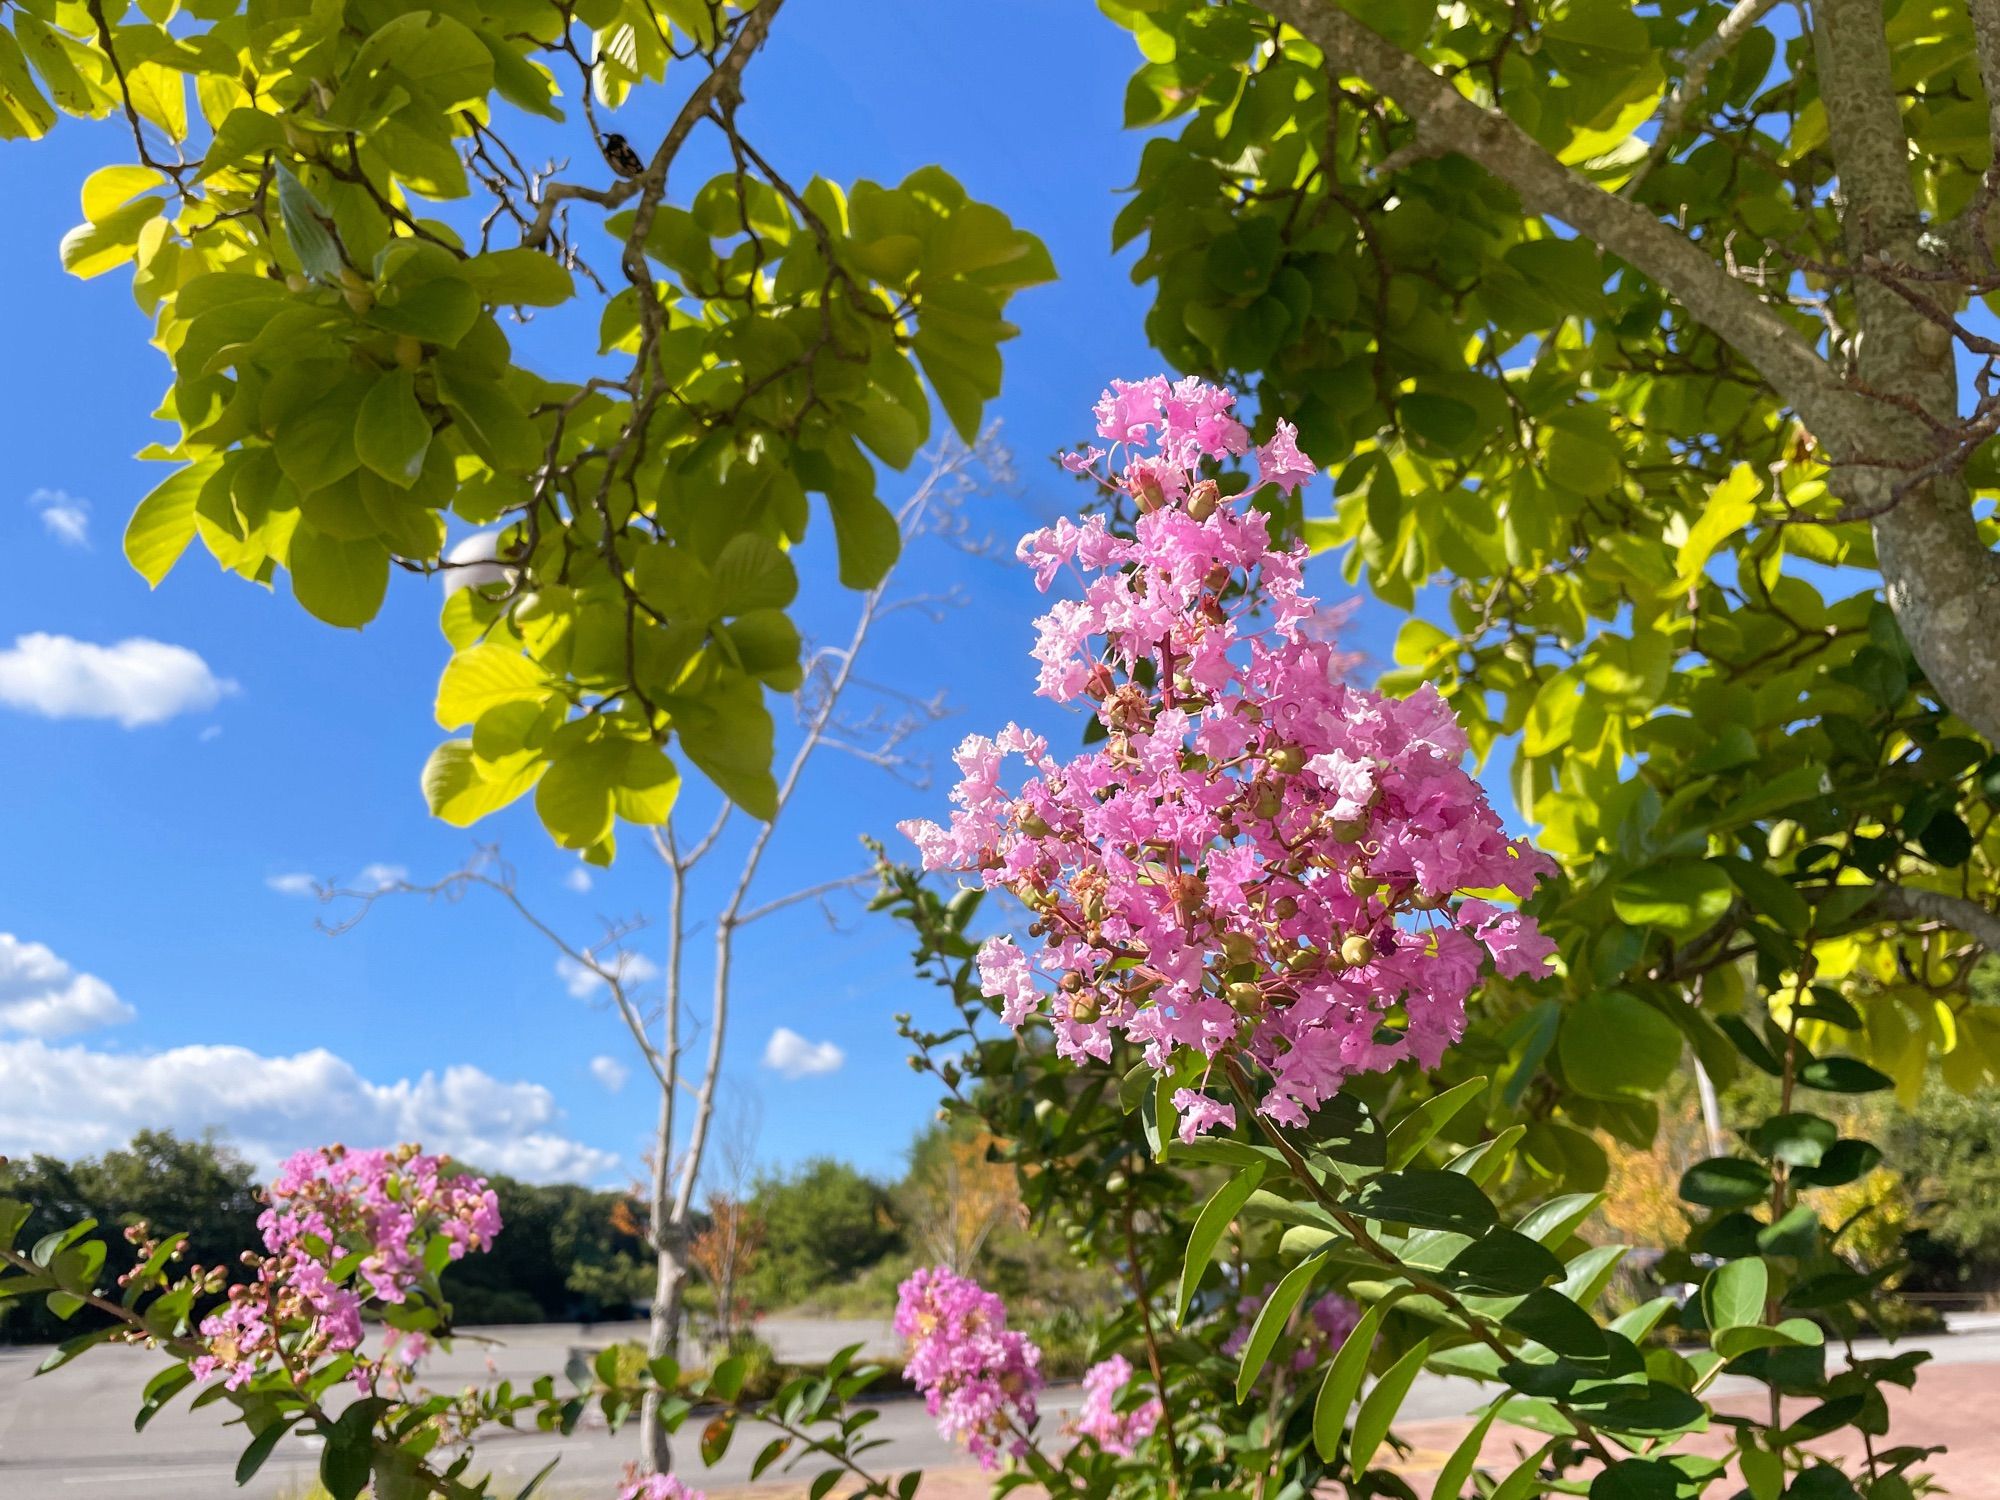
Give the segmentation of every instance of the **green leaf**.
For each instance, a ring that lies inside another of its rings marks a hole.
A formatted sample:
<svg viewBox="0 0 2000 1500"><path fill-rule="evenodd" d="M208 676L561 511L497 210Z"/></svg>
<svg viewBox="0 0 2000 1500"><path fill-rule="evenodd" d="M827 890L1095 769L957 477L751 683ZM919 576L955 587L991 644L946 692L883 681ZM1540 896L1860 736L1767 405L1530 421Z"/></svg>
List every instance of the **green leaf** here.
<svg viewBox="0 0 2000 1500"><path fill-rule="evenodd" d="M1362 1384L1381 1322L1396 1300L1395 1294L1366 1308L1327 1368L1313 1411L1313 1442L1316 1450L1324 1462L1335 1462L1349 1411Z"/></svg>
<svg viewBox="0 0 2000 1500"><path fill-rule="evenodd" d="M1487 1434L1498 1414L1498 1408L1488 1409L1459 1442L1441 1469L1431 1492L1431 1500L1461 1500Z"/></svg>
<svg viewBox="0 0 2000 1500"><path fill-rule="evenodd" d="M472 451L498 471L525 473L540 467L544 456L542 440L530 416L504 385L496 381L452 375L441 369L438 373L439 394Z"/></svg>
<svg viewBox="0 0 2000 1500"><path fill-rule="evenodd" d="M1672 935L1677 942L1686 942L1698 936L1723 915L1734 898L1734 888L1727 873L1704 860L1677 860L1645 868L1625 877L1613 887L1612 906L1619 919L1632 925L1660 927Z"/></svg>
<svg viewBox="0 0 2000 1500"><path fill-rule="evenodd" d="M60 246L60 261L66 271L80 279L90 279L135 259L141 230L164 210L166 200L145 196L116 209L100 221L81 225L64 236Z"/></svg>
<svg viewBox="0 0 2000 1500"><path fill-rule="evenodd" d="M479 254L464 263L460 271L486 304L557 307L573 297L575 290L572 275L555 257L534 249L519 247Z"/></svg>
<svg viewBox="0 0 2000 1500"><path fill-rule="evenodd" d="M455 826L464 827L520 798L542 775L546 763L536 759L502 774L488 776L482 770L469 740L458 739L444 742L431 753L422 772L421 783L426 804L433 815Z"/></svg>
<svg viewBox="0 0 2000 1500"><path fill-rule="evenodd" d="M729 539L711 566L715 587L714 610L719 615L737 615L761 609L781 609L793 602L798 590L797 572L785 552L767 537L753 532L742 532Z"/></svg>
<svg viewBox="0 0 2000 1500"><path fill-rule="evenodd" d="M1623 992L1613 991L1589 996L1564 1010L1558 1040L1558 1056L1566 1081L1579 1092L1595 1098L1651 1097L1678 1069L1684 1046L1683 1034L1672 1020L1644 1001Z"/></svg>
<svg viewBox="0 0 2000 1500"><path fill-rule="evenodd" d="M280 217L286 236L306 275L325 284L337 281L344 267L341 254L330 228L332 218L321 204L281 160L274 163L274 175L278 190Z"/></svg>
<svg viewBox="0 0 2000 1500"><path fill-rule="evenodd" d="M256 1434L239 1457L234 1473L235 1481L239 1486L246 1484L257 1473L278 1443L292 1427L295 1419L278 1417L270 1419Z"/></svg>
<svg viewBox="0 0 2000 1500"><path fill-rule="evenodd" d="M1395 1415L1429 1352L1430 1340L1423 1338L1383 1374L1363 1400L1356 1415L1349 1451L1349 1468L1356 1474L1364 1472L1394 1419Z"/></svg>
<svg viewBox="0 0 2000 1500"><path fill-rule="evenodd" d="M1323 1254L1307 1258L1291 1269L1277 1285L1260 1311L1241 1353L1235 1388L1235 1399L1239 1404L1245 1401L1293 1313L1326 1262Z"/></svg>
<svg viewBox="0 0 2000 1500"><path fill-rule="evenodd" d="M1749 1257L1728 1262L1712 1271L1703 1283L1701 1294L1702 1307L1707 1325L1712 1332L1761 1322L1768 1291L1768 1272L1761 1258Z"/></svg>
<svg viewBox="0 0 2000 1500"><path fill-rule="evenodd" d="M884 579L900 554L902 539L896 516L874 493L843 486L826 495L835 530L841 585L853 589L872 589Z"/></svg>
<svg viewBox="0 0 2000 1500"><path fill-rule="evenodd" d="M1793 1166L1816 1167L1838 1138L1838 1129L1831 1121L1811 1114L1794 1112L1767 1117L1745 1135L1749 1143L1764 1158Z"/></svg>
<svg viewBox="0 0 2000 1500"><path fill-rule="evenodd" d="M440 726L448 729L473 724L490 709L501 704L524 701L540 702L551 690L544 669L512 647L486 640L456 652L441 675L435 703L435 715Z"/></svg>
<svg viewBox="0 0 2000 1500"><path fill-rule="evenodd" d="M389 568L388 549L373 539L346 540L330 537L301 521L294 532L287 560L294 594L299 603L318 619L337 626L359 628L376 617L386 593Z"/></svg>
<svg viewBox="0 0 2000 1500"><path fill-rule="evenodd" d="M1797 1077L1801 1085L1822 1091L1849 1094L1876 1092L1893 1088L1893 1079L1852 1057L1834 1056L1806 1061L1798 1070Z"/></svg>
<svg viewBox="0 0 2000 1500"><path fill-rule="evenodd" d="M1608 1351L1606 1336L1587 1312L1559 1290L1547 1288L1530 1293L1503 1317L1505 1325L1562 1357L1584 1360L1602 1359Z"/></svg>
<svg viewBox="0 0 2000 1500"><path fill-rule="evenodd" d="M1386 1148L1386 1164L1391 1168L1399 1168L1408 1164L1437 1133L1446 1124L1488 1086L1488 1079L1482 1076L1464 1081L1430 1098L1404 1118L1390 1131Z"/></svg>
<svg viewBox="0 0 2000 1500"><path fill-rule="evenodd" d="M218 465L214 459L178 468L148 494L136 508L124 534L124 551L129 562L152 587L157 587L178 560L196 533L196 505L203 487Z"/></svg>
<svg viewBox="0 0 2000 1500"><path fill-rule="evenodd" d="M1679 547L1675 560L1677 577L1670 593L1683 594L1702 574L1711 556L1725 539L1743 528L1755 515L1764 480L1749 464L1738 464L1724 481L1712 487L1702 512Z"/></svg>
<svg viewBox="0 0 2000 1500"><path fill-rule="evenodd" d="M1185 1254L1177 1304L1176 1324L1184 1324L1198 1286L1225 1231L1264 1175L1263 1165L1248 1167L1224 1183L1205 1204L1192 1227Z"/></svg>
<svg viewBox="0 0 2000 1500"><path fill-rule="evenodd" d="M1727 1209L1742 1207L1761 1201L1769 1195L1772 1186L1769 1172L1762 1164L1743 1158L1710 1158L1697 1163L1684 1174L1679 1185L1679 1196L1687 1202L1701 1206Z"/></svg>
<svg viewBox="0 0 2000 1500"><path fill-rule="evenodd" d="M1497 1211L1484 1193L1470 1178L1454 1172L1405 1170L1385 1173L1369 1182L1343 1206L1368 1218L1416 1227L1448 1230L1477 1236L1497 1224Z"/></svg>
<svg viewBox="0 0 2000 1500"><path fill-rule="evenodd" d="M354 442L360 462L384 479L407 490L421 475L433 431L415 394L415 379L413 371L398 369L385 372L368 391L357 412Z"/></svg>
<svg viewBox="0 0 2000 1500"><path fill-rule="evenodd" d="M1531 1238L1511 1230L1495 1229L1488 1231L1452 1259L1444 1269L1445 1278L1455 1289L1483 1296L1507 1296L1525 1294L1564 1277L1564 1264L1549 1250Z"/></svg>
<svg viewBox="0 0 2000 1500"><path fill-rule="evenodd" d="M455 271L406 284L394 279L385 287L367 316L373 326L445 348L456 348L479 321L482 311L481 295Z"/></svg>
<svg viewBox="0 0 2000 1500"><path fill-rule="evenodd" d="M552 759L536 790L536 810L543 824L560 848L588 849L600 842L612 829L614 784L623 761L624 747L620 743L601 741L572 749Z"/></svg>

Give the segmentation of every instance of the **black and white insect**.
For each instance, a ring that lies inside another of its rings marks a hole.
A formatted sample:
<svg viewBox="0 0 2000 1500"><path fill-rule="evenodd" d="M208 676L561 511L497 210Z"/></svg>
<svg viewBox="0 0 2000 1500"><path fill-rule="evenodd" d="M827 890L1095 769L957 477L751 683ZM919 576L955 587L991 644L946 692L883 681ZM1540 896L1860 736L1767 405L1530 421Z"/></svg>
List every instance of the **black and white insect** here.
<svg viewBox="0 0 2000 1500"><path fill-rule="evenodd" d="M622 134L613 133L604 136L602 147L604 158L614 171L624 178L636 178L642 175L646 169L646 163Z"/></svg>

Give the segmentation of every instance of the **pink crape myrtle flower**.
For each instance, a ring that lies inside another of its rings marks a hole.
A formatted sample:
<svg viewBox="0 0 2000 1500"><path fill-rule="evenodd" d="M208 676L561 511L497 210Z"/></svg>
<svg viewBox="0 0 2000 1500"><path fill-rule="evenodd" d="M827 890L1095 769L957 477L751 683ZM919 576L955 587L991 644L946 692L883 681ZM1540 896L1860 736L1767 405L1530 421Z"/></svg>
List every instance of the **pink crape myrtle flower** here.
<svg viewBox="0 0 2000 1500"><path fill-rule="evenodd" d="M401 1303L428 1281L426 1254L435 1238L449 1260L489 1249L501 1226L497 1198L482 1179L444 1172L442 1159L409 1144L390 1151L351 1151L336 1145L297 1153L286 1161L267 1192L268 1206L258 1219L266 1253L251 1257L257 1279L231 1288L226 1305L198 1324L207 1351L189 1363L198 1381L222 1373L229 1389L240 1389L273 1362L283 1337L293 1364L356 1350L362 1345L364 1302ZM371 1393L383 1365L398 1374L414 1366L430 1346L424 1336L390 1334L379 1361L357 1359L350 1379L365 1393ZM355 1286L335 1279L332 1266L356 1254Z"/></svg>
<svg viewBox="0 0 2000 1500"><path fill-rule="evenodd" d="M1103 1450L1128 1458L1138 1444L1154 1432L1163 1414L1162 1401L1156 1396L1121 1412L1118 1401L1130 1383L1133 1371L1130 1362L1122 1356L1113 1356L1092 1366L1083 1376L1084 1400L1075 1424L1075 1431L1096 1441Z"/></svg>
<svg viewBox="0 0 2000 1500"><path fill-rule="evenodd" d="M921 1393L942 1437L964 1444L986 1470L996 1468L1002 1451L1021 1457L1027 1450L1027 1435L1037 1420L1036 1394L1043 1385L1040 1350L1023 1333L1006 1328L1007 1312L1003 1299L941 1265L919 1269L899 1287L894 1329L911 1347L904 1374Z"/></svg>
<svg viewBox="0 0 2000 1500"><path fill-rule="evenodd" d="M706 1500L705 1493L689 1485L673 1474L656 1474L641 1476L628 1472L628 1476L618 1495L618 1500Z"/></svg>
<svg viewBox="0 0 2000 1500"><path fill-rule="evenodd" d="M1431 1068L1464 1031L1466 998L1485 972L1527 979L1547 973L1555 946L1501 896L1523 901L1554 862L1507 834L1464 762L1468 744L1447 704L1429 685L1400 700L1347 682L1352 659L1330 638L1337 618L1302 590L1303 544L1275 545L1263 515L1203 475L1203 464L1244 456L1250 445L1227 390L1157 377L1114 384L1096 407L1097 431L1116 456L1089 449L1072 467L1123 462L1100 482L1127 495L1139 513L1130 539L1113 534L1101 515L1063 521L1024 537L1016 551L1045 592L1063 575L1079 584L1037 621L1038 693L1056 702L1088 704L1104 731L1100 745L1059 760L1041 737L1016 726L963 742L949 820L903 823L927 869L961 871L1016 894L1033 912L1032 949L995 937L979 953L981 983L1011 1026L1046 1017L1062 1056L1107 1060L1119 1034L1180 1085L1173 1097L1182 1139L1237 1125L1235 1107L1208 1092L1218 1063L1262 1076L1258 1111L1279 1124L1299 1126L1349 1079L1412 1059ZM1256 454L1262 483L1293 489L1314 471L1286 424ZM1026 765L1017 783L1002 776L1011 759Z"/></svg>
<svg viewBox="0 0 2000 1500"><path fill-rule="evenodd" d="M1289 1368L1295 1373L1303 1373L1324 1365L1336 1353L1360 1320L1360 1309L1353 1301L1337 1293L1328 1293L1312 1303L1295 1334L1297 1342L1289 1357ZM1268 1299L1269 1286L1255 1295L1242 1297L1235 1305L1236 1324L1219 1348L1224 1357L1236 1357L1248 1342L1257 1317Z"/></svg>

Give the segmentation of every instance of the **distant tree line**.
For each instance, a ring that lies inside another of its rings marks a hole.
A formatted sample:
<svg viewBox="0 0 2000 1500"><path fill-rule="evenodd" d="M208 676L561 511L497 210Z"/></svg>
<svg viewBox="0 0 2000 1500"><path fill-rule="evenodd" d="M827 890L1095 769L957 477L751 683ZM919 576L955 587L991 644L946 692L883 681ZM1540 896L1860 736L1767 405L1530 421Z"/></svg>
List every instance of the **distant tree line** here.
<svg viewBox="0 0 2000 1500"><path fill-rule="evenodd" d="M1090 1291L1061 1248L1044 1242L1023 1224L1009 1169L989 1159L985 1138L936 1127L917 1138L903 1179L884 1183L833 1157L814 1158L787 1171L756 1174L732 1193L711 1193L699 1226L719 1247L690 1303L698 1316L716 1317L718 1283L733 1282L734 1315L721 1318L725 1331L756 1313L806 1305L835 1313L872 1314L887 1311L897 1283L918 1260L952 1262L1020 1295L1071 1305ZM624 1319L645 1305L653 1283L640 1206L629 1193L564 1184L534 1185L464 1163L488 1178L499 1197L504 1227L491 1252L451 1266L443 1279L458 1322L465 1325ZM258 1243L259 1173L229 1146L161 1131L141 1131L127 1147L68 1162L44 1155L0 1163L0 1195L26 1201L35 1211L21 1242L90 1216L113 1231L142 1218L160 1229L187 1232L187 1262L225 1266L240 1277L240 1252ZM37 1299L0 1303L0 1343L49 1342L92 1326L88 1308L60 1324ZM132 1264L127 1243L114 1232L103 1280L108 1285Z"/></svg>

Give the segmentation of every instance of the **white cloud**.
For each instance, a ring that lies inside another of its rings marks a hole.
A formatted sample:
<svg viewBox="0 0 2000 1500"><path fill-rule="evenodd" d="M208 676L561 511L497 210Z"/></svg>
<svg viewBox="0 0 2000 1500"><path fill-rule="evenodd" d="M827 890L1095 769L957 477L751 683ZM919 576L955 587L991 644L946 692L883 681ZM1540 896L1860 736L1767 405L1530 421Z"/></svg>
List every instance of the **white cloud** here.
<svg viewBox="0 0 2000 1500"><path fill-rule="evenodd" d="M495 557L499 533L492 531L472 533L454 545L446 554L441 579L444 592L448 595L462 588L479 586L502 581L507 577L507 568L491 560Z"/></svg>
<svg viewBox="0 0 2000 1500"><path fill-rule="evenodd" d="M135 1013L106 982L91 974L78 973L44 944L23 941L8 933L0 933L0 1033L13 1032L37 1038L51 1038L130 1021Z"/></svg>
<svg viewBox="0 0 2000 1500"><path fill-rule="evenodd" d="M589 872L580 866L570 869L564 878L564 884L570 890L580 894L589 892L593 887L593 881Z"/></svg>
<svg viewBox="0 0 2000 1500"><path fill-rule="evenodd" d="M779 1026L771 1034L763 1055L763 1064L789 1079L832 1074L844 1065L844 1051L831 1041L812 1042L787 1027Z"/></svg>
<svg viewBox="0 0 2000 1500"><path fill-rule="evenodd" d="M589 1067L592 1076L609 1092L618 1093L630 1077L628 1068L616 1059L606 1055L597 1055L590 1060Z"/></svg>
<svg viewBox="0 0 2000 1500"><path fill-rule="evenodd" d="M39 510L45 530L58 541L70 546L87 547L90 504L86 499L71 496L59 489L37 489L29 498L29 505Z"/></svg>
<svg viewBox="0 0 2000 1500"><path fill-rule="evenodd" d="M149 1055L121 1055L31 1040L0 1042L0 1137L16 1152L73 1157L123 1145L141 1128L166 1128L194 1136L212 1129L266 1170L297 1149L337 1141L360 1148L414 1141L483 1169L540 1181L600 1181L618 1165L617 1156L559 1133L560 1111L548 1089L529 1082L504 1082L468 1064L380 1084L364 1078L346 1061L322 1048L275 1058L235 1046L188 1045Z"/></svg>
<svg viewBox="0 0 2000 1500"><path fill-rule="evenodd" d="M599 964L612 970L627 989L644 984L658 977L660 972L656 964L641 953L621 951L614 954L593 955ZM602 978L588 967L565 955L556 959L555 970L572 999L589 1000L597 997L604 987Z"/></svg>
<svg viewBox="0 0 2000 1500"><path fill-rule="evenodd" d="M51 718L113 719L127 729L164 721L178 714L211 709L225 695L238 691L236 682L217 677L199 655L187 648L134 637L107 647L63 636L37 632L17 637L11 649L0 650L0 704Z"/></svg>
<svg viewBox="0 0 2000 1500"><path fill-rule="evenodd" d="M377 862L367 865L357 875L357 884L362 890L381 891L408 881L409 869L400 865Z"/></svg>
<svg viewBox="0 0 2000 1500"><path fill-rule="evenodd" d="M305 872L288 872L266 878L266 884L271 890L287 896L302 897L316 895L321 883L317 877Z"/></svg>

